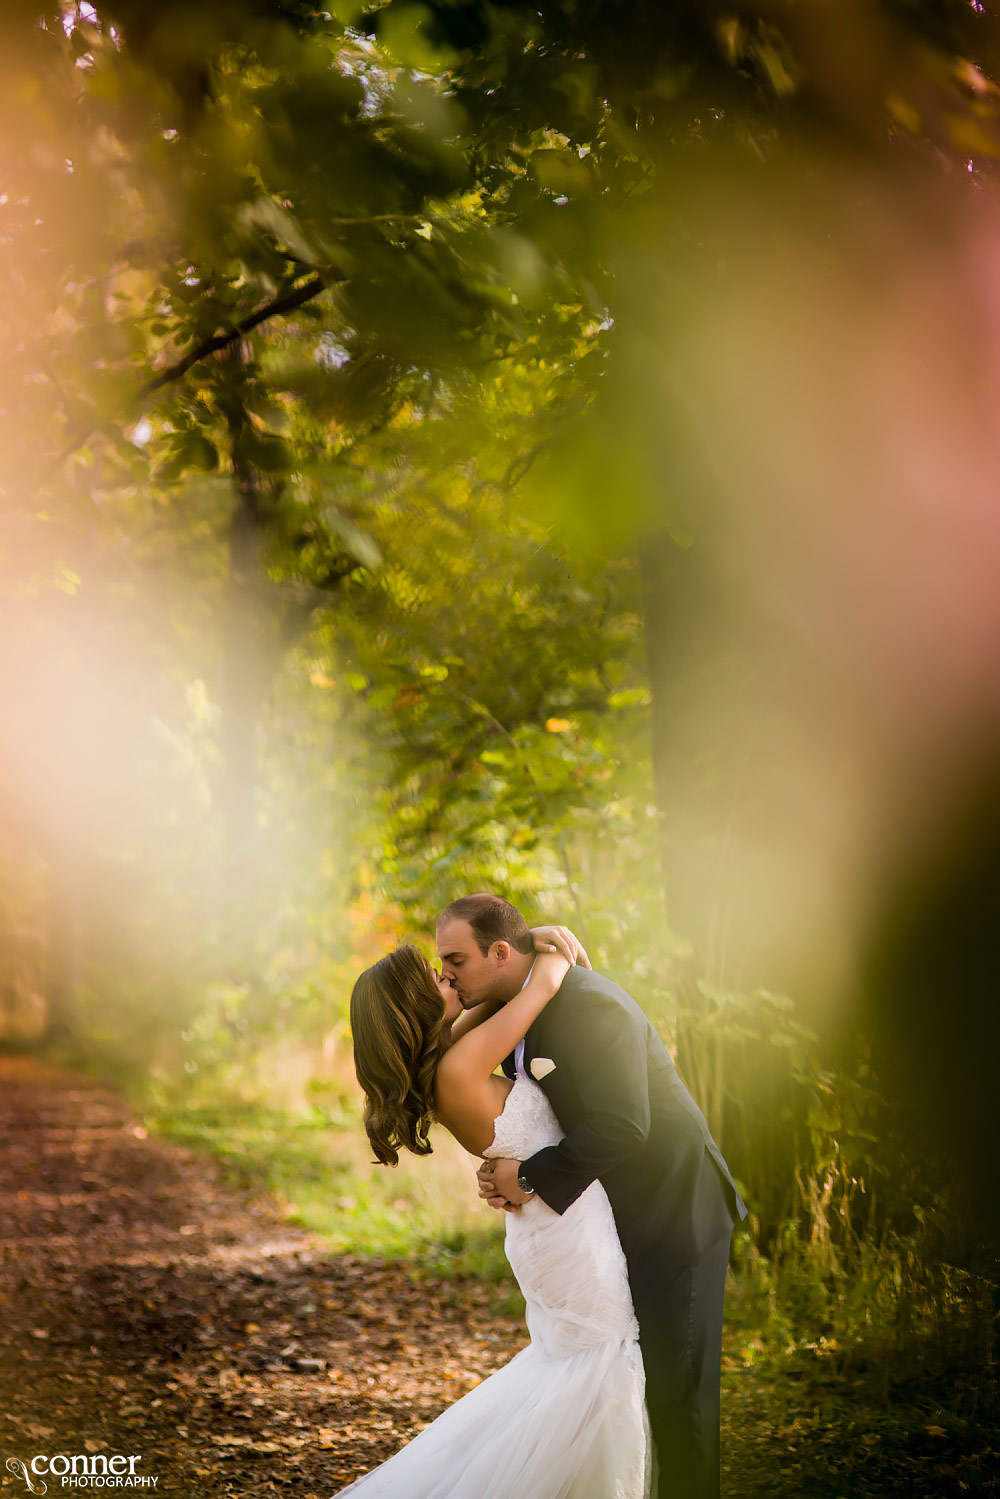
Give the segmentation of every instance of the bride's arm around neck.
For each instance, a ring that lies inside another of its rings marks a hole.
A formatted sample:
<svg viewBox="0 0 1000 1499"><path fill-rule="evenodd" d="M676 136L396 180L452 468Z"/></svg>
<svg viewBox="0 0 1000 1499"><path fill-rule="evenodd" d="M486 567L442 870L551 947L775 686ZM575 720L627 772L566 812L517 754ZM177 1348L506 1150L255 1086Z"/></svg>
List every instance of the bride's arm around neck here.
<svg viewBox="0 0 1000 1499"><path fill-rule="evenodd" d="M455 1038L456 1030L452 1032L453 1042L440 1061L437 1073L447 1076L467 1076L471 1079L489 1077L526 1034L529 1028L559 988L571 965L560 955L542 955L537 958L525 987L510 1000L499 1005L494 1013L467 1028ZM456 1028L465 1017L459 1017Z"/></svg>
<svg viewBox="0 0 1000 1499"><path fill-rule="evenodd" d="M475 1028L481 1025L498 1011L505 1002L501 999L494 999L485 1001L464 1011L453 1024L451 1032L452 1045Z"/></svg>
<svg viewBox="0 0 1000 1499"><path fill-rule="evenodd" d="M525 1035L527 1030L559 988L570 966L567 960L557 955L537 960L525 987L513 998L465 1028L444 1053L437 1066L434 1080L435 1116L472 1155L482 1155L493 1141L495 1120L501 1110L510 1087L507 1080L494 1076L495 1070ZM466 1017L462 1015L456 1023L456 1029ZM489 1009L489 1003L477 1008Z"/></svg>

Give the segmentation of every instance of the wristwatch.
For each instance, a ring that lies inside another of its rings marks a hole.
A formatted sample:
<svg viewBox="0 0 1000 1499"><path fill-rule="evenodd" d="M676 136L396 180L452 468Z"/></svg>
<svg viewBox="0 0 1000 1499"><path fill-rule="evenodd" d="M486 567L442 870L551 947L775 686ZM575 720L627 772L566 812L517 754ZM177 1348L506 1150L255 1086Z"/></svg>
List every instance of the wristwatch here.
<svg viewBox="0 0 1000 1499"><path fill-rule="evenodd" d="M535 1190L520 1169L517 1176L517 1186L522 1192L528 1195L534 1195Z"/></svg>

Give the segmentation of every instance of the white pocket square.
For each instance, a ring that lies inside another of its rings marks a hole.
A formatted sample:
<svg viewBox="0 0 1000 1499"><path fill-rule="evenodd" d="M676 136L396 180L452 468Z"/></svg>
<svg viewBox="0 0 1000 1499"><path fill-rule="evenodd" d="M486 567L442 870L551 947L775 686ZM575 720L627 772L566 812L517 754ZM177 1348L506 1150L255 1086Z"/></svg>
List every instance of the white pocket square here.
<svg viewBox="0 0 1000 1499"><path fill-rule="evenodd" d="M529 1065L530 1074L538 1081L540 1081L554 1070L556 1065L551 1059L544 1057L537 1057L532 1059Z"/></svg>

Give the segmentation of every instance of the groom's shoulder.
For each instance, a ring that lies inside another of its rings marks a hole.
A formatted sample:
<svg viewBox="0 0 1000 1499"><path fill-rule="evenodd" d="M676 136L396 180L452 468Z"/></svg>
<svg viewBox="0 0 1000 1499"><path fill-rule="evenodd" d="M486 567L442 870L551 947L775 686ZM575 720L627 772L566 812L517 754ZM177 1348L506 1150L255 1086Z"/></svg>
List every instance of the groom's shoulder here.
<svg viewBox="0 0 1000 1499"><path fill-rule="evenodd" d="M564 997L568 1000L589 1002L603 1009L609 1006L625 1011L633 1018L645 1019L642 1011L633 998L619 985L605 975L578 965L568 971L555 998Z"/></svg>

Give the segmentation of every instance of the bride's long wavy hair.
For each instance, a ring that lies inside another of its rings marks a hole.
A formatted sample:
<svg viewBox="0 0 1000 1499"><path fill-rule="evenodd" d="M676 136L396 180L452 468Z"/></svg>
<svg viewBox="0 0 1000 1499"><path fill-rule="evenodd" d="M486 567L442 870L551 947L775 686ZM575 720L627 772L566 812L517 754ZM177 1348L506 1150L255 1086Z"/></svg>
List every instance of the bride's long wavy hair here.
<svg viewBox="0 0 1000 1499"><path fill-rule="evenodd" d="M365 1094L364 1127L379 1163L396 1166L402 1146L421 1156L432 1152L428 1136L433 1117L434 1075L444 1048L445 1004L428 960L414 946L404 944L364 971L355 982L350 1001L350 1018L357 1078Z"/></svg>

